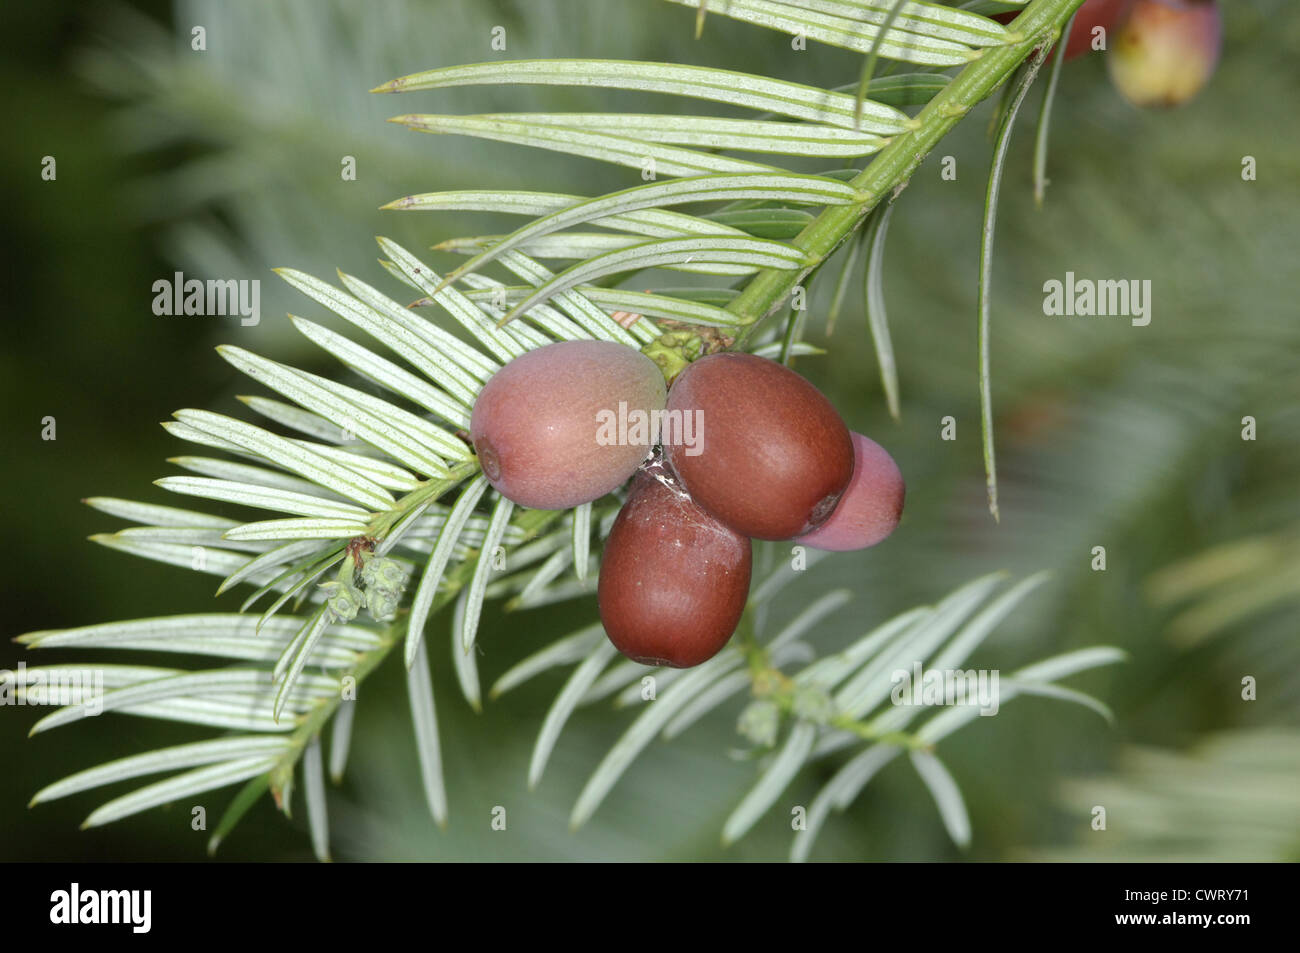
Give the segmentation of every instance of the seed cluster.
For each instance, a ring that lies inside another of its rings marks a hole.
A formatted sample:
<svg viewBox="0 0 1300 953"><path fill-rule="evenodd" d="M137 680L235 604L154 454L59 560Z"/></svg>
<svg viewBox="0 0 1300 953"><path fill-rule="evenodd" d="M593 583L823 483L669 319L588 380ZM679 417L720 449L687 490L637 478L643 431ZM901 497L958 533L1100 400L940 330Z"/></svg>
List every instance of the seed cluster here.
<svg viewBox="0 0 1300 953"><path fill-rule="evenodd" d="M824 550L843 551L872 547L891 533L901 517L905 487L898 466L884 449L863 435L850 432L833 406L809 381L779 363L749 354L722 352L703 357L681 371L666 394L659 369L640 353L610 342L564 342L534 350L507 365L487 383L472 413L471 438L489 481L506 497L525 506L557 509L597 499L637 474L605 545L598 588L600 617L611 642L628 657L647 664L689 667L713 657L734 634L747 600L751 573L751 539L790 540ZM615 406L623 412L696 424L622 446L596 439L595 420ZM663 436L662 463L646 464L653 442ZM676 440L684 431L695 435L688 444Z"/></svg>

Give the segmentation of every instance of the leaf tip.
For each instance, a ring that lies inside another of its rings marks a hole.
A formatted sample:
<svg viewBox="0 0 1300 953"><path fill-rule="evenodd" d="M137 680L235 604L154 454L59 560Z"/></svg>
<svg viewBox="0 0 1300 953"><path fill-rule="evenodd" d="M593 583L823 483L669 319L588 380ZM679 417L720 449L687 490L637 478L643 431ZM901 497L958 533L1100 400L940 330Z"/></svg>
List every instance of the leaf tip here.
<svg viewBox="0 0 1300 953"><path fill-rule="evenodd" d="M413 669L417 658L419 641L408 638L404 653L404 661L406 669L409 671Z"/></svg>

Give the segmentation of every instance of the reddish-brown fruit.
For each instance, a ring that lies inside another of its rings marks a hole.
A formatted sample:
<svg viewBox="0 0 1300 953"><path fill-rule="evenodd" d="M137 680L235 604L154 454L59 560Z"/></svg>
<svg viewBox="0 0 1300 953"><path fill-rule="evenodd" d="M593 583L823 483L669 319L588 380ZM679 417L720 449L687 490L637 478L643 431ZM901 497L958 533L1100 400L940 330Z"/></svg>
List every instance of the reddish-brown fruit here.
<svg viewBox="0 0 1300 953"><path fill-rule="evenodd" d="M1107 63L1112 81L1123 97L1139 107L1169 107L1181 105L1195 97L1208 82L1216 69L1221 43L1222 24L1218 5L1212 0L1135 0L1131 12L1115 39Z"/></svg>
<svg viewBox="0 0 1300 953"><path fill-rule="evenodd" d="M543 509L564 509L593 500L624 484L648 454L654 439L649 423L665 404L666 386L660 369L642 353L612 341L563 341L532 350L510 362L488 381L474 404L469 434L486 478L500 493L519 505ZM639 433L629 425L621 435L609 420L647 421Z"/></svg>
<svg viewBox="0 0 1300 953"><path fill-rule="evenodd" d="M626 656L641 663L682 668L697 665L717 654L733 634L747 602L751 570L751 542L702 511L683 490L642 472L635 478L628 500L619 513L605 545L598 583L598 602L601 621L613 645Z"/></svg>
<svg viewBox="0 0 1300 953"><path fill-rule="evenodd" d="M891 534L900 520L904 502L905 486L900 470L892 457L883 447L861 434L852 432L855 456L854 473L850 483L829 519L819 527L796 541L814 548L831 551L853 551L876 545Z"/></svg>
<svg viewBox="0 0 1300 953"><path fill-rule="evenodd" d="M696 361L677 377L668 395L669 422L677 411L695 423L697 439L692 443L664 441L665 457L695 502L736 532L755 538L771 540L791 539L809 532L829 517L853 473L853 448L848 429L827 399L806 379L776 362L749 354L719 352Z"/></svg>

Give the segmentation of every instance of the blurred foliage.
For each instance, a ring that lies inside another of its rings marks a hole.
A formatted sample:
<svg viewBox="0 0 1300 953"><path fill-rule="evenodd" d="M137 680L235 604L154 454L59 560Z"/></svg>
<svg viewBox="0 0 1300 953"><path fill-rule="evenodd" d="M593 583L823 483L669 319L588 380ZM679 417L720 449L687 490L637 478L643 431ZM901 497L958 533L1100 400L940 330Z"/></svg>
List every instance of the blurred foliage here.
<svg viewBox="0 0 1300 953"><path fill-rule="evenodd" d="M1184 600L1157 602L1161 572L1222 544L1245 545L1300 526L1300 331L1286 289L1300 242L1300 151L1288 89L1300 88L1300 20L1285 0L1243 0L1226 6L1225 58L1209 90L1179 112L1136 112L1113 94L1098 56L1067 65L1056 105L1046 207L1035 209L1030 188L1031 116L1022 116L1004 183L993 282L993 388L998 421L1002 524L988 519L979 442L974 309L979 230L988 160L987 106L948 137L898 200L885 250L885 289L901 388L901 423L888 419L861 302L850 296L829 342L823 333L832 280L814 287L807 339L831 352L796 365L834 398L852 427L879 439L897 458L910 486L903 526L879 549L822 560L771 609L776 625L821 593L848 586L859 598L808 637L830 651L895 613L991 569L1055 570L1054 580L992 638L982 664L1007 665L1101 641L1130 651L1131 663L1084 676L1079 687L1108 701L1118 717L1113 732L1086 711L1026 699L943 752L973 815L972 859L1003 859L1086 837L1092 803L1132 804L1127 793L1154 777L1162 793L1110 825L1158 844L1169 803L1199 826L1185 848L1202 859L1239 858L1228 799L1251 772L1203 767L1171 751L1215 735L1220 765L1240 747L1271 780L1300 754L1294 733L1260 729L1300 716L1296 601L1276 598L1225 618L1212 639L1176 639ZM302 301L267 271L274 265L382 279L372 235L385 234L417 250L453 235L494 232L492 219L378 212L377 206L402 194L436 188L529 186L590 194L634 183L635 172L497 144L412 135L383 121L400 109L368 88L414 69L499 58L575 55L657 59L743 69L830 87L856 81L860 58L713 17L694 41L694 11L649 0L213 2L7 6L7 140L2 155L11 233L8 337L3 352L6 514L13 525L5 633L210 606L207 582L92 548L80 540L105 522L75 502L91 493L136 496L178 446L153 424L183 405L233 410L237 381L209 347L231 341L310 368L282 314ZM773 810L743 842L723 852L715 832L753 777L753 766L723 757L737 742L729 717L714 718L636 762L612 803L577 836L566 833L568 806L623 724L592 708L576 714L537 793L524 790L529 748L561 676L541 679L476 715L459 702L451 671L437 671L452 817L446 833L431 826L423 804L396 665L368 680L347 777L331 805L336 857L363 859L781 859L789 842L785 813ZM35 788L95 758L102 748L140 750L191 738L184 729L122 717L25 742L30 712L0 716L0 858L200 858L204 841L179 806L81 835L82 802L22 808ZM819 859L956 859L918 779L892 768L822 834ZM198 277L264 277L261 325L244 329L233 319L154 317L150 285L176 268ZM1152 280L1153 321L1043 316L1043 281L1077 276ZM484 617L480 666L489 681L528 651L595 616L582 600L509 617L492 605ZM458 90L451 110L663 108L576 89ZM266 801L222 848L224 859L309 857L300 810L290 826ZM801 804L827 779L810 770L785 796ZM1058 802L1060 777L1101 776ZM1294 814L1276 814L1280 843L1300 833ZM58 182L39 181L39 158L58 156ZM208 52L189 51L191 25L207 27ZM491 832L489 811L509 808L509 832ZM1259 702L1241 701L1242 676L1258 677ZM59 440L40 441L40 419L56 415ZM357 156L357 182L339 179L342 156ZM488 48L492 26L506 26L507 52ZM941 417L957 418L957 441L939 439ZM939 178L941 156L957 159L957 181ZM1107 571L1091 571L1092 547L1106 546ZM773 566L786 550L764 543L758 557ZM1258 181L1242 181L1243 156L1257 160ZM1256 417L1257 440L1241 440L1243 416ZM1133 758L1128 742L1167 750ZM1220 583L1233 596L1258 577ZM6 641L0 668L20 657Z"/></svg>
<svg viewBox="0 0 1300 953"><path fill-rule="evenodd" d="M1300 749L1300 736L1292 729L1255 729L1211 735L1185 753L1142 747L1125 748L1120 754L1114 775L1069 782L1064 787L1063 802L1080 813L1090 813L1095 805L1106 806L1106 828L1079 835L1077 846L1029 855L1035 859L1120 862L1197 862L1205 860L1294 863L1300 860L1300 801L1295 795L1300 786L1300 761L1278 755Z"/></svg>

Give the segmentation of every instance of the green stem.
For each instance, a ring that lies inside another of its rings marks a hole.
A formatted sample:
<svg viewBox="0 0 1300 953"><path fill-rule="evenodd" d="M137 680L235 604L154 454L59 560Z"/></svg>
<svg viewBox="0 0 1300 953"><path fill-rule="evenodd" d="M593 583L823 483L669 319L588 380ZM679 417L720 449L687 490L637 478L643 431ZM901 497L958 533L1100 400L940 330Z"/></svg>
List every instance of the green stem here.
<svg viewBox="0 0 1300 953"><path fill-rule="evenodd" d="M745 611L739 631L740 646L751 681L751 695L757 699L764 699L773 703L789 718L796 715L796 694L799 688L796 681L771 664L770 654L756 639L749 611ZM896 746L910 750L928 749L930 745L907 731L880 731L867 722L856 719L846 714L839 714L829 720L828 726L836 730L850 733L862 739Z"/></svg>
<svg viewBox="0 0 1300 953"><path fill-rule="evenodd" d="M409 492L390 508L377 514L368 526L368 535L379 541L385 539L394 526L419 506L436 500L449 490L473 476L479 469L477 460L455 463L451 468L451 476L443 479L431 479Z"/></svg>
<svg viewBox="0 0 1300 953"><path fill-rule="evenodd" d="M320 701L302 716L300 722L291 735L291 744L268 775L272 779L291 773L305 748L328 723L344 700L341 695ZM401 616L387 628L383 643L364 654L341 677L353 677L356 687L382 663L394 647L404 641L406 620ZM430 616L454 599L472 576L476 560L467 557L448 572L430 610ZM399 517L426 500L431 492L434 499L467 476L453 469L453 480L430 481L410 493L398 503ZM525 533L521 543L534 538L544 529L565 514L562 510L523 510L513 523Z"/></svg>
<svg viewBox="0 0 1300 953"><path fill-rule="evenodd" d="M805 252L809 263L802 269L763 269L726 308L741 316L747 326L735 344L741 346L763 319L773 312L810 271L832 254L842 241L856 230L873 208L887 195L900 191L927 155L966 114L1001 85L1040 43L1050 40L1084 0L1034 0L1009 27L1021 39L1001 47L985 49L980 56L961 71L946 88L919 113L917 128L899 135L850 183L864 196L858 203L826 208L791 243Z"/></svg>
<svg viewBox="0 0 1300 953"><path fill-rule="evenodd" d="M850 718L845 715L831 721L831 726L839 730L851 733L865 740L894 745L910 750L925 750L931 747L929 743L923 741L913 734L902 731L882 732L873 728L867 723Z"/></svg>

